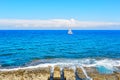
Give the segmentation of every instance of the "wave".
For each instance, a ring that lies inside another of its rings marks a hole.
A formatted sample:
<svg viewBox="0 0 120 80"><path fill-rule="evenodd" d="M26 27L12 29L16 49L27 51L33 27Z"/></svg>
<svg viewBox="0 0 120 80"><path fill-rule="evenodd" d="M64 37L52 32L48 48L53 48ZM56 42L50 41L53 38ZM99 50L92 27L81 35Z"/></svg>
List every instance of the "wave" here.
<svg viewBox="0 0 120 80"><path fill-rule="evenodd" d="M0 56L9 56L14 54L12 53L8 53L4 54L0 54Z"/></svg>
<svg viewBox="0 0 120 80"><path fill-rule="evenodd" d="M38 68L43 67L45 67L52 66L50 67L59 66L62 68L67 67L75 69L75 67L81 67L79 66L86 67L99 67L97 68L102 67L100 66L107 68L105 69L114 70L118 68L116 67L120 67L120 60L119 59L115 60L117 59L41 59L43 60L39 60L33 61L27 64L23 67L12 68L10 69L4 68L0 69L0 71L9 71L13 70L26 69Z"/></svg>

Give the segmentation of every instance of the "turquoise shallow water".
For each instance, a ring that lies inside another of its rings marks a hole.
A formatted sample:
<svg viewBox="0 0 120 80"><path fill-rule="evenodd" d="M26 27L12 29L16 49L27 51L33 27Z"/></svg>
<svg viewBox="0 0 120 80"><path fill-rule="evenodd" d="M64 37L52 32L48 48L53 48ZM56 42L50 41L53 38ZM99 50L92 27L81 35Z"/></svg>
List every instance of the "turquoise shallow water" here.
<svg viewBox="0 0 120 80"><path fill-rule="evenodd" d="M0 33L0 68L6 68L15 67L32 65L48 63L56 63L58 62L63 63L68 63L72 62L78 64L95 64L100 65L97 63L101 60L106 63L108 63L104 61L108 61L109 63L109 60L114 61L111 63L115 64L120 65L119 60L120 62L120 31L118 30L108 30L110 31L104 30L73 30L73 35L69 35L67 34L67 30L25 30L1 30Z"/></svg>

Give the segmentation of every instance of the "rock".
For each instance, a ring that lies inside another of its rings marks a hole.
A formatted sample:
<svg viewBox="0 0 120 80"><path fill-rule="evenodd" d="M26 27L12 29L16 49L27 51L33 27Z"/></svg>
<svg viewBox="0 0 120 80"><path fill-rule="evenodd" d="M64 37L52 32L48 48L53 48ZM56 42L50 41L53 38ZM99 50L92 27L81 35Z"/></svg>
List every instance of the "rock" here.
<svg viewBox="0 0 120 80"><path fill-rule="evenodd" d="M95 77L91 79L96 80L107 80L103 78L98 77L100 78Z"/></svg>
<svg viewBox="0 0 120 80"><path fill-rule="evenodd" d="M65 80L75 80L75 74L73 69L65 68L64 69L64 76Z"/></svg>
<svg viewBox="0 0 120 80"><path fill-rule="evenodd" d="M53 76L54 80L60 80L61 75L60 72L60 67L56 66L55 65L54 72Z"/></svg>
<svg viewBox="0 0 120 80"><path fill-rule="evenodd" d="M120 80L120 72L116 72L114 73L118 78L118 80Z"/></svg>
<svg viewBox="0 0 120 80"><path fill-rule="evenodd" d="M106 80L104 75L100 74L99 73L96 69L95 67L85 67L86 72L87 72L89 77L90 77L94 80Z"/></svg>
<svg viewBox="0 0 120 80"><path fill-rule="evenodd" d="M38 68L34 69L30 69L22 70L10 71L6 71L0 72L0 80L48 80L48 79L50 76L50 69L48 68Z"/></svg>
<svg viewBox="0 0 120 80"><path fill-rule="evenodd" d="M92 79L95 80L106 80L105 76L100 74L94 74L94 76L92 76Z"/></svg>
<svg viewBox="0 0 120 80"><path fill-rule="evenodd" d="M85 79L86 77L83 72L81 68L78 68L76 69L78 77L82 79Z"/></svg>
<svg viewBox="0 0 120 80"><path fill-rule="evenodd" d="M119 77L114 74L107 74L109 75L105 75L106 80L120 80L117 78Z"/></svg>
<svg viewBox="0 0 120 80"><path fill-rule="evenodd" d="M47 67L45 68L38 68L26 69L22 69L10 71L0 71L0 80L49 80L50 78L50 68L52 67ZM95 67L84 67L84 68L86 71L89 77L93 79L94 80L120 80L120 72L117 72L119 71L112 73L114 74L101 74L97 71ZM60 80L61 78L61 77L66 79L63 80L76 80L75 77L76 77L73 69L68 68L64 68L63 74L64 72L64 76L65 77L61 76L60 67L56 66L55 65L54 70L53 76L54 80ZM76 68L77 76L78 74L77 78L79 75L79 78L83 79L83 80L85 79L86 80L86 77L83 72L81 68Z"/></svg>

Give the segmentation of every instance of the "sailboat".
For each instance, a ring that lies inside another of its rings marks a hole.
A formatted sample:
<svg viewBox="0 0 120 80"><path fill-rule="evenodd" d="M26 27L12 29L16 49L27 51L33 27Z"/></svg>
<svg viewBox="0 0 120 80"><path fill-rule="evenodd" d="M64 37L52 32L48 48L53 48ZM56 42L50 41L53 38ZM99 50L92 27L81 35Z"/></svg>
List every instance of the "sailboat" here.
<svg viewBox="0 0 120 80"><path fill-rule="evenodd" d="M71 34L69 35L73 34L72 30L70 28L68 31L68 34Z"/></svg>

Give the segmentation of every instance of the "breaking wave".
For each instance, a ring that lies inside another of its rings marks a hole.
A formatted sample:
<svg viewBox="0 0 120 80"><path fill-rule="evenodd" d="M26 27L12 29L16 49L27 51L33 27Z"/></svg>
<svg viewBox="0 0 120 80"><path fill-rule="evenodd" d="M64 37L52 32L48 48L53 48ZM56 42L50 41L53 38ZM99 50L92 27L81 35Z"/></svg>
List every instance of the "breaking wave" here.
<svg viewBox="0 0 120 80"><path fill-rule="evenodd" d="M120 67L120 60L116 59L118 60L114 59L42 59L44 60L40 60L32 61L24 66L24 67L11 68L7 69L9 68L1 68L0 71L9 71L13 70L26 69L37 68L41 67L45 67L52 66L50 67L59 66L62 68L67 67L75 69L77 67L82 67L80 66L85 67L97 67L98 69L102 67L102 68L105 67L103 68L109 70L114 71L115 70L120 71L118 67Z"/></svg>

